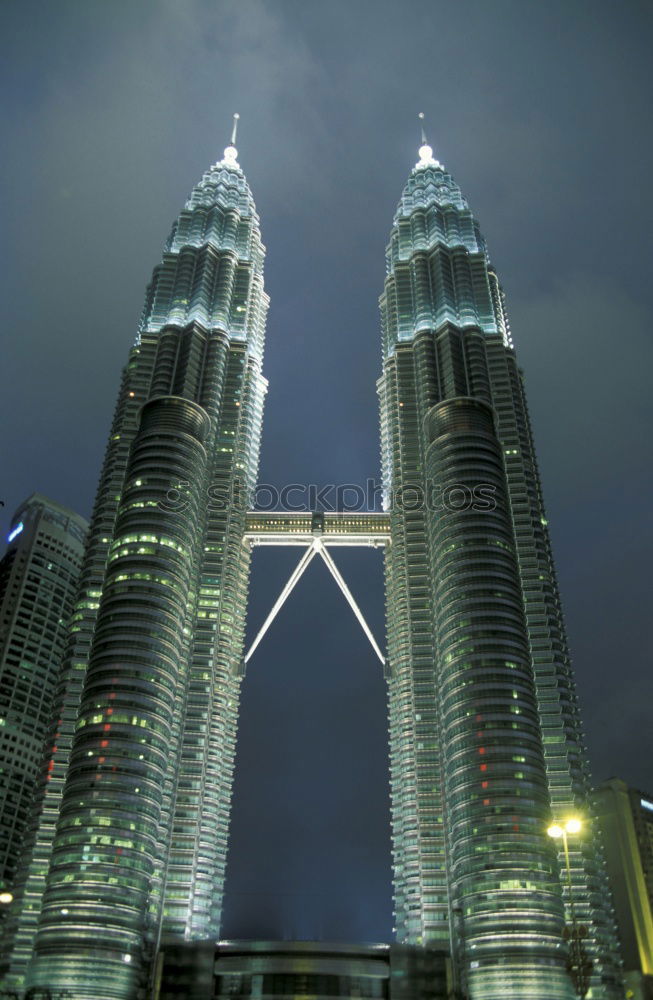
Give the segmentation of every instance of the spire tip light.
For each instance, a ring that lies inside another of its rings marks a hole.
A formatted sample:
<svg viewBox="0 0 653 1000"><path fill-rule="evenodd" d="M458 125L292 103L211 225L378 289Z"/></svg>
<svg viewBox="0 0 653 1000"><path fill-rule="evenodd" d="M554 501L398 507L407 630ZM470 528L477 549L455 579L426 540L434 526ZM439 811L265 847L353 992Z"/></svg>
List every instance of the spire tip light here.
<svg viewBox="0 0 653 1000"><path fill-rule="evenodd" d="M225 149L223 155L223 163L228 166L235 167L239 167L237 160L238 152L235 144L236 142L238 123L240 116L238 113L234 113L233 118L233 124L231 138L229 144Z"/></svg>
<svg viewBox="0 0 653 1000"><path fill-rule="evenodd" d="M433 158L433 149L429 144L426 135L423 122L425 118L424 111L417 114L421 124L421 140L422 144L419 149L419 161L415 167L422 168L432 166L441 167L440 163Z"/></svg>

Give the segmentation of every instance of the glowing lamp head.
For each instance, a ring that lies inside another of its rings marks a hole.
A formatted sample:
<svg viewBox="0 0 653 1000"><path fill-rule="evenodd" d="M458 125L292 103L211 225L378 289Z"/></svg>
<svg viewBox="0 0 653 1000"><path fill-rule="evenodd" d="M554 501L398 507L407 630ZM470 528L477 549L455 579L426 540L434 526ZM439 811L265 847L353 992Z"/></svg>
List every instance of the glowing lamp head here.
<svg viewBox="0 0 653 1000"><path fill-rule="evenodd" d="M581 831L582 825L581 821L577 818L571 818L566 821L565 827L567 832L573 834L577 834Z"/></svg>
<svg viewBox="0 0 653 1000"><path fill-rule="evenodd" d="M12 902L14 897L12 893L8 891L0 892L0 904L8 905Z"/></svg>
<svg viewBox="0 0 653 1000"><path fill-rule="evenodd" d="M438 160L433 157L433 148L428 143L424 142L419 149L419 160L416 165L416 169L424 169L428 167L433 167L441 169L441 165Z"/></svg>
<svg viewBox="0 0 653 1000"><path fill-rule="evenodd" d="M419 150L419 160L415 168L424 168L430 165L441 169L441 164L433 157L433 148L429 145L424 127L424 121L425 115L421 111L418 116L421 123L421 138L422 144Z"/></svg>
<svg viewBox="0 0 653 1000"><path fill-rule="evenodd" d="M549 836L556 839L564 836L564 830L559 825L553 824L548 828L547 832Z"/></svg>

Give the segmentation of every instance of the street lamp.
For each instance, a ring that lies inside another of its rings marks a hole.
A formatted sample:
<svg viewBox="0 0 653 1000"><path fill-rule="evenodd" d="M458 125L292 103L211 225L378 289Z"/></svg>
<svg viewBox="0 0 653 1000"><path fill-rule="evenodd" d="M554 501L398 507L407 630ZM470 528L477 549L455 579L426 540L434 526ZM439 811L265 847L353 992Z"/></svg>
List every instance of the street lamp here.
<svg viewBox="0 0 653 1000"><path fill-rule="evenodd" d="M574 901L568 842L568 834L577 834L581 832L582 826L581 820L576 817L570 817L562 825L555 823L550 826L547 831L548 835L554 839L562 839L564 851L569 899L572 944L570 968L578 996L584 997L589 986L589 978L593 963L587 959L582 946L581 937L586 935L586 928L577 925Z"/></svg>

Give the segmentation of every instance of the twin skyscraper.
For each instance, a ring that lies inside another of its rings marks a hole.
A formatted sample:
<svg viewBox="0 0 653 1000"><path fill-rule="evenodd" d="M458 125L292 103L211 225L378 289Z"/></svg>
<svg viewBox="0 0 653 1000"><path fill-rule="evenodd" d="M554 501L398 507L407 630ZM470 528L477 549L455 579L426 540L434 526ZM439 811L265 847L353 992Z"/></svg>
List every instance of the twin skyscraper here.
<svg viewBox="0 0 653 1000"><path fill-rule="evenodd" d="M515 357L501 290L476 221L454 180L424 141L399 202L388 244L382 314L381 432L383 461L390 753L395 911L398 941L451 951L459 993L475 1000L569 1000L577 994L608 1000L621 996L617 946L605 877L588 810L589 778L522 379ZM263 282L264 251L254 202L233 142L197 184L176 221L148 289L137 341L127 360L103 465L37 801L8 924L12 983L67 992L77 1000L135 1000L146 995L155 957L162 942L219 938L242 666L252 531L266 529L241 501L256 485L264 397L263 348L268 301ZM583 817L582 833L565 839L567 859L546 832L552 821L564 824L571 815ZM314 538L327 529L318 517L306 531ZM300 530L286 520L280 512L275 530ZM206 503L216 490L234 502Z"/></svg>

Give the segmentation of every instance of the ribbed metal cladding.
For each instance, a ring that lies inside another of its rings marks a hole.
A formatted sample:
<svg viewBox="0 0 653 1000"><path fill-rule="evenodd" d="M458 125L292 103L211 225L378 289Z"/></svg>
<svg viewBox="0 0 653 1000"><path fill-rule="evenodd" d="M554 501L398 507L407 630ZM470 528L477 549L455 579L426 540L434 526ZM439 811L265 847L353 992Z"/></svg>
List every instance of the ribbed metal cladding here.
<svg viewBox="0 0 653 1000"><path fill-rule="evenodd" d="M159 852L161 812L166 778L175 771L179 745L178 714L184 700L187 658L201 537L195 528L200 518L207 455L202 442L209 428L209 418L199 405L179 397L156 398L143 407L139 428L131 451L81 703L67 784L65 788L30 985L67 989L67 995L86 1000L135 995L143 975L143 944L151 881L161 860ZM168 493L175 482L188 501L183 515L169 511Z"/></svg>
<svg viewBox="0 0 653 1000"><path fill-rule="evenodd" d="M453 924L457 943L461 986L473 998L488 1000L510 997L554 1000L572 997L561 937L564 920L553 850L545 837L550 808L536 701L501 450L490 407L478 399L458 397L434 405L426 419L428 481L442 497L444 510L430 519L429 537L432 571L444 793L446 805L445 822Z"/></svg>

